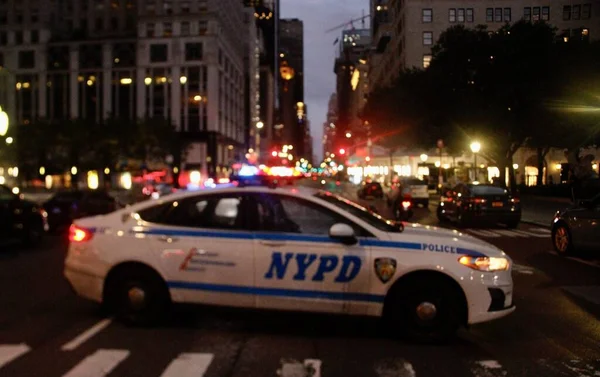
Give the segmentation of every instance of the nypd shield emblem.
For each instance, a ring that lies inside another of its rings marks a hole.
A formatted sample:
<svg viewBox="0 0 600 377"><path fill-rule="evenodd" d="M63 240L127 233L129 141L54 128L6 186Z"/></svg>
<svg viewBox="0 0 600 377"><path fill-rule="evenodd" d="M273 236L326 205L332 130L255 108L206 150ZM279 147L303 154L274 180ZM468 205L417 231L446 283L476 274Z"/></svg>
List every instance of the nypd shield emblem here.
<svg viewBox="0 0 600 377"><path fill-rule="evenodd" d="M374 262L375 271L377 276L382 283L386 283L392 279L395 273L397 264L395 259L389 258L376 258Z"/></svg>

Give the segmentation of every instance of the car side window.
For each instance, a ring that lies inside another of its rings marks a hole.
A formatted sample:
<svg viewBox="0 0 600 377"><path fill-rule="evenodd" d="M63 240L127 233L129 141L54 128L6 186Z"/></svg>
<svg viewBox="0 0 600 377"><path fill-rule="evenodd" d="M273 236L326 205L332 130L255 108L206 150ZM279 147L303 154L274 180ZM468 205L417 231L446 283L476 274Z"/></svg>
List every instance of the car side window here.
<svg viewBox="0 0 600 377"><path fill-rule="evenodd" d="M150 222L174 226L231 230L244 230L244 218L242 209L243 199L241 195L204 195L170 202L163 205L149 208L138 213L143 220Z"/></svg>
<svg viewBox="0 0 600 377"><path fill-rule="evenodd" d="M257 200L251 201L255 203L258 216L258 226L259 230L267 231L293 233L316 235L328 235L330 227L337 223L346 223L354 228L357 236L367 236L365 231L355 224L334 212L308 201L290 196L266 194L257 194Z"/></svg>

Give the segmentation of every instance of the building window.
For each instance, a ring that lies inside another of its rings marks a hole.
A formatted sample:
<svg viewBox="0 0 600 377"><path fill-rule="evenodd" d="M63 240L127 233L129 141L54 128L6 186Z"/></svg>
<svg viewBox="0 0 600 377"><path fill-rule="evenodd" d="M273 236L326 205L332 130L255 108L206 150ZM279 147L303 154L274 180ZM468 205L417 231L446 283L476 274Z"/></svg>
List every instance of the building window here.
<svg viewBox="0 0 600 377"><path fill-rule="evenodd" d="M423 45L428 46L432 45L433 43L433 32L423 32Z"/></svg>
<svg viewBox="0 0 600 377"><path fill-rule="evenodd" d="M469 23L473 23L474 21L474 9L472 8L467 8L466 11L466 21Z"/></svg>
<svg viewBox="0 0 600 377"><path fill-rule="evenodd" d="M39 22L39 16L38 9L31 9L30 12L30 18L32 23L36 23Z"/></svg>
<svg viewBox="0 0 600 377"><path fill-rule="evenodd" d="M182 22L181 25L181 34L182 36L186 36L190 35L190 23L188 22Z"/></svg>
<svg viewBox="0 0 600 377"><path fill-rule="evenodd" d="M16 32L15 33L15 43L18 44L23 44L24 40L23 36L23 32L22 31L18 31Z"/></svg>
<svg viewBox="0 0 600 377"><path fill-rule="evenodd" d="M168 22L164 22L166 23L163 23L163 35L164 37L168 37L172 36L173 32L173 27L172 23Z"/></svg>
<svg viewBox="0 0 600 377"><path fill-rule="evenodd" d="M486 22L493 22L493 17L494 13L493 8L487 8L486 11Z"/></svg>
<svg viewBox="0 0 600 377"><path fill-rule="evenodd" d="M525 8L524 9L524 15L523 19L526 21L531 21L531 7L527 7Z"/></svg>
<svg viewBox="0 0 600 377"><path fill-rule="evenodd" d="M572 8L572 19L575 20L579 20L580 18L580 9L581 9L580 5L573 5Z"/></svg>
<svg viewBox="0 0 600 377"><path fill-rule="evenodd" d="M7 32L3 31L1 32L0 33L0 45L2 46L6 46L8 43L8 39Z"/></svg>
<svg viewBox="0 0 600 377"><path fill-rule="evenodd" d="M18 56L18 67L21 69L31 69L35 68L35 55L34 51L28 50L30 51L19 51Z"/></svg>
<svg viewBox="0 0 600 377"><path fill-rule="evenodd" d="M511 16L511 8L504 8L504 22L511 22L512 17Z"/></svg>
<svg viewBox="0 0 600 377"><path fill-rule="evenodd" d="M30 33L30 42L33 44L35 44L39 42L39 31L37 30L32 30Z"/></svg>
<svg viewBox="0 0 600 377"><path fill-rule="evenodd" d="M208 22L204 20L200 21L199 20L198 27L199 33L200 35L204 35L207 33L208 29Z"/></svg>
<svg viewBox="0 0 600 377"><path fill-rule="evenodd" d="M99 31L103 29L103 19L101 18L96 18L95 21L95 30Z"/></svg>
<svg viewBox="0 0 600 377"><path fill-rule="evenodd" d="M567 6L563 6L563 20L570 20L571 18L571 6L565 5Z"/></svg>
<svg viewBox="0 0 600 377"><path fill-rule="evenodd" d="M432 59L432 55L428 54L424 55L423 56L423 68L428 68L430 64Z"/></svg>
<svg viewBox="0 0 600 377"><path fill-rule="evenodd" d="M168 49L167 44L152 44L150 47L150 62L154 63L161 62L166 62L168 59Z"/></svg>
<svg viewBox="0 0 600 377"><path fill-rule="evenodd" d="M448 18L449 16L449 22L451 23L455 23L456 21L456 9L449 9Z"/></svg>
<svg viewBox="0 0 600 377"><path fill-rule="evenodd" d="M540 7L534 7L533 10L533 16L532 20L535 22L540 20L540 14L541 12Z"/></svg>
<svg viewBox="0 0 600 377"><path fill-rule="evenodd" d="M422 12L422 22L425 23L430 23L432 22L433 14L433 10L431 9L423 9Z"/></svg>
<svg viewBox="0 0 600 377"><path fill-rule="evenodd" d="M549 21L549 19L550 7L546 6L544 7L542 7L542 15L541 19L545 21Z"/></svg>
<svg viewBox="0 0 600 377"><path fill-rule="evenodd" d="M22 11L16 11L15 13L15 17L16 23L21 24L23 23L23 15Z"/></svg>
<svg viewBox="0 0 600 377"><path fill-rule="evenodd" d="M193 61L202 60L203 56L203 48L202 43L186 43L185 46L185 60L188 61Z"/></svg>
<svg viewBox="0 0 600 377"><path fill-rule="evenodd" d="M180 4L180 8L182 13L189 13L190 11L190 2L188 1L181 1Z"/></svg>
<svg viewBox="0 0 600 377"><path fill-rule="evenodd" d="M582 7L582 19L590 19L591 15L591 4L584 4Z"/></svg>
<svg viewBox="0 0 600 377"><path fill-rule="evenodd" d="M502 22L503 12L502 8L495 8L495 17L494 21L497 22Z"/></svg>
<svg viewBox="0 0 600 377"><path fill-rule="evenodd" d="M112 17L110 22L112 31L113 30L118 30L119 28L119 21L117 17Z"/></svg>
<svg viewBox="0 0 600 377"><path fill-rule="evenodd" d="M146 36L149 37L154 37L155 33L155 24L153 23L150 23L146 24Z"/></svg>
<svg viewBox="0 0 600 377"><path fill-rule="evenodd" d="M457 19L459 23L464 23L465 21L465 9L463 8L459 9L458 10L458 15Z"/></svg>

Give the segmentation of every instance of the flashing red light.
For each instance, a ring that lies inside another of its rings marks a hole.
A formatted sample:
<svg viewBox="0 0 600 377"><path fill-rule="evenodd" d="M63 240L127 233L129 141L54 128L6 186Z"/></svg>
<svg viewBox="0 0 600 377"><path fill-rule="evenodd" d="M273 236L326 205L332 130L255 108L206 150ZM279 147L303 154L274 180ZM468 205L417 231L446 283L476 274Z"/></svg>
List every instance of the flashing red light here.
<svg viewBox="0 0 600 377"><path fill-rule="evenodd" d="M339 154L341 155L344 155L346 152L344 148L342 148L339 150Z"/></svg>
<svg viewBox="0 0 600 377"><path fill-rule="evenodd" d="M277 151L272 151L271 155L274 157L277 157L278 154Z"/></svg>
<svg viewBox="0 0 600 377"><path fill-rule="evenodd" d="M70 226L69 231L69 241L74 243L78 243L85 242L91 240L93 236L93 232L91 230L76 226L74 224Z"/></svg>

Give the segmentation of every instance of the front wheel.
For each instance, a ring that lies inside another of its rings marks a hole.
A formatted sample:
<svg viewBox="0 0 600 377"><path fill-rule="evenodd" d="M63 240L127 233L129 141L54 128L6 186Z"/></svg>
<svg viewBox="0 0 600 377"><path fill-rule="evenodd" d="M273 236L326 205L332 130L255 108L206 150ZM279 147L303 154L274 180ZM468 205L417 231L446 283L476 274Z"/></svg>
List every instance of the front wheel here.
<svg viewBox="0 0 600 377"><path fill-rule="evenodd" d="M461 324L461 314L465 310L461 306L461 299L455 290L448 286L437 282L423 279L417 279L391 293L394 295L386 301L386 318L394 330L399 330L399 334L407 336L411 339L420 342L433 343L445 342L453 338Z"/></svg>
<svg viewBox="0 0 600 377"><path fill-rule="evenodd" d="M560 256L564 256L569 255L573 250L571 234L568 228L565 224L559 224L553 228L552 233L552 239L554 248Z"/></svg>

